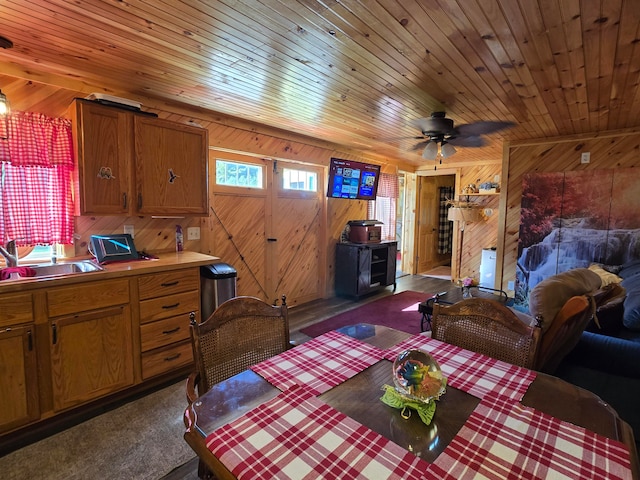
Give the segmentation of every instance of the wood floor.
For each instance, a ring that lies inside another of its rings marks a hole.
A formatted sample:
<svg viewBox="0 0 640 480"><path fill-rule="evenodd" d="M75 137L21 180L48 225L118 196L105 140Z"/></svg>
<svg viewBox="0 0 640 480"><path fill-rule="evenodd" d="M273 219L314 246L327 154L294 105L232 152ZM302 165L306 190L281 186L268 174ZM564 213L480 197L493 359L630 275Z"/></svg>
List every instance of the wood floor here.
<svg viewBox="0 0 640 480"><path fill-rule="evenodd" d="M294 307L289 310L289 319L291 334L291 339L297 343L303 343L308 337L298 331L308 326L377 299L403 291L415 291L425 293L425 299L431 294L447 292L450 297L459 296L459 288L455 287L450 280L422 275L407 275L397 279L397 284L394 292L391 286L359 299L339 297L323 300L319 300L303 305ZM198 462L196 458L178 467L161 480L198 480L197 472Z"/></svg>

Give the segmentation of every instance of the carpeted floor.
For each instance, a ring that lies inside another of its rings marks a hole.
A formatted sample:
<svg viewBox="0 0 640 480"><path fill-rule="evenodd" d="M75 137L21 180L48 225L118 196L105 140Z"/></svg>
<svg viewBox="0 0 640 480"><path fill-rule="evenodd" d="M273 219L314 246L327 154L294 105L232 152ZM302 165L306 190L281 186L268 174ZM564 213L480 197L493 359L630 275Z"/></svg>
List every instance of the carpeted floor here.
<svg viewBox="0 0 640 480"><path fill-rule="evenodd" d="M182 419L186 404L184 380L177 383L49 437L0 458L0 477L5 480L39 479L54 480L116 479L139 480L156 480L193 457L194 453L183 438L184 426Z"/></svg>
<svg viewBox="0 0 640 480"><path fill-rule="evenodd" d="M420 323L421 315L418 311L418 304L433 296L430 294L412 291L405 291L394 295L390 295L330 318L301 330L304 334L315 337L331 330L356 323L367 323L386 326L407 332L416 334L420 333Z"/></svg>

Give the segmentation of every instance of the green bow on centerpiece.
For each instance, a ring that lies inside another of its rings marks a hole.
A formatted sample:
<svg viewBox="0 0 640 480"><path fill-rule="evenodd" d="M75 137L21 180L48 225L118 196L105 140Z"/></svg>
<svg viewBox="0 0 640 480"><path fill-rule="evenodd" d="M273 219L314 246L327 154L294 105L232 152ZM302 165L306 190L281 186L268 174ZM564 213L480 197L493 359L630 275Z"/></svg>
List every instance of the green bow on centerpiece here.
<svg viewBox="0 0 640 480"><path fill-rule="evenodd" d="M430 424L435 413L436 406L435 401L439 399L441 395L445 393L446 379L443 375L437 362L427 353L421 350L406 350L399 354L393 365L393 376L395 387L388 385L383 386L384 393L380 401L393 408L401 409L401 416L406 419L410 417L412 410L416 410L420 418L426 425Z"/></svg>

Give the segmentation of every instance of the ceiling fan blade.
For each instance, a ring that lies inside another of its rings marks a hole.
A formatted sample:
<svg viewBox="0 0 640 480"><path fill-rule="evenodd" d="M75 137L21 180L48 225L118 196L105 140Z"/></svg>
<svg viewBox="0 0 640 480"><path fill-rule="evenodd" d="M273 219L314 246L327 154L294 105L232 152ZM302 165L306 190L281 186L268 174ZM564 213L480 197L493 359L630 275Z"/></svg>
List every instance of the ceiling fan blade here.
<svg viewBox="0 0 640 480"><path fill-rule="evenodd" d="M427 141L420 142L416 144L412 147L411 146L410 151L414 151L423 150L429 142L429 140L425 140Z"/></svg>
<svg viewBox="0 0 640 480"><path fill-rule="evenodd" d="M452 145L462 147L481 147L486 145L486 141L481 136L477 135L463 135L459 136L453 137L446 141Z"/></svg>
<svg viewBox="0 0 640 480"><path fill-rule="evenodd" d="M501 130L515 126L516 123L504 121L481 121L472 123L460 125L455 128L460 135L467 136L475 136L493 133Z"/></svg>

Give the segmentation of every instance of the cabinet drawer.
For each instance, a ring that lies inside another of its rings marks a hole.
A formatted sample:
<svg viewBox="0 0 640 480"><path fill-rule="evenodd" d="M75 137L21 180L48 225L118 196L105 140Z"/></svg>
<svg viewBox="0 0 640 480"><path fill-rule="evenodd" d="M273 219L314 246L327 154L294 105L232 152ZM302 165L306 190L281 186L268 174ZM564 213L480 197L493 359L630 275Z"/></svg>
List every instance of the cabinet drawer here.
<svg viewBox="0 0 640 480"><path fill-rule="evenodd" d="M142 324L175 316L183 315L188 325L188 314L192 311L200 310L200 299L197 291L189 291L191 292L181 293L155 299L140 301L140 323Z"/></svg>
<svg viewBox="0 0 640 480"><path fill-rule="evenodd" d="M142 276L138 278L139 294L140 299L143 300L194 290L198 290L200 282L199 268L188 269L148 275Z"/></svg>
<svg viewBox="0 0 640 480"><path fill-rule="evenodd" d="M172 346L158 349L143 353L142 358L142 376L144 380L157 375L168 372L187 365L191 364L193 361L192 347L190 341Z"/></svg>
<svg viewBox="0 0 640 480"><path fill-rule="evenodd" d="M186 314L166 319L148 323L141 325L141 349L143 352L191 338L190 337L189 328L189 320Z"/></svg>
<svg viewBox="0 0 640 480"><path fill-rule="evenodd" d="M32 293L18 293L16 294L5 294L0 296L0 328L25 323L31 323L35 320L33 318Z"/></svg>
<svg viewBox="0 0 640 480"><path fill-rule="evenodd" d="M48 313L49 317L54 317L92 310L96 310L107 307L128 304L130 300L129 293L129 281L125 279L113 280L91 282L75 286L52 288L47 290L47 295Z"/></svg>

